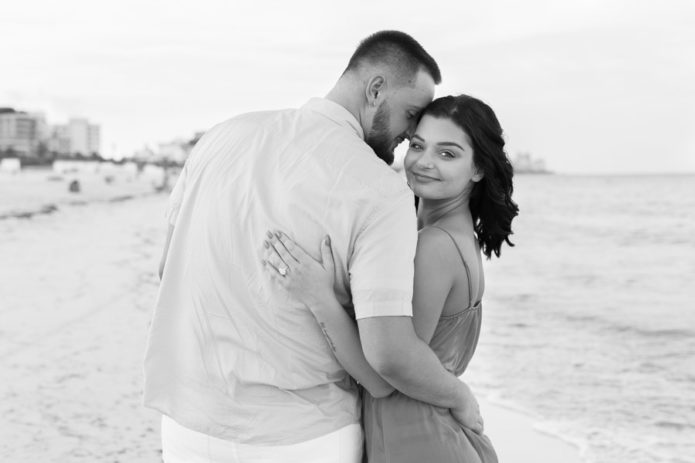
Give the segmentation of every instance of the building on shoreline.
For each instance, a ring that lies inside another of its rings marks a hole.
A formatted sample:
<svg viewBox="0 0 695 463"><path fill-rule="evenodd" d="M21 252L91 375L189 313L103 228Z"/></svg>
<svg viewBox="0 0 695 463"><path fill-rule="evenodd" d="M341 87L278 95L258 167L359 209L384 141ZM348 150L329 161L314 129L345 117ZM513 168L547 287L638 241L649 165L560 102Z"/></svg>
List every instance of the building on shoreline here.
<svg viewBox="0 0 695 463"><path fill-rule="evenodd" d="M534 159L530 153L526 152L520 152L511 160L515 173L520 174L532 173L535 174L546 174L550 173L546 166L544 159Z"/></svg>
<svg viewBox="0 0 695 463"><path fill-rule="evenodd" d="M47 138L48 128L43 113L31 113L23 111L17 111L13 108L3 107L0 110L0 152L12 154L22 157L26 157L37 156L41 150L41 144Z"/></svg>
<svg viewBox="0 0 695 463"><path fill-rule="evenodd" d="M71 118L66 125L48 125L44 113L20 111L7 107L0 107L0 157L17 157L29 160L53 159L58 156L74 157L82 157L98 156L101 150L100 126L90 123L86 118Z"/></svg>
<svg viewBox="0 0 695 463"><path fill-rule="evenodd" d="M48 143L48 148L50 152L62 155L66 155L70 153L70 142L69 133L66 125L55 125L51 127Z"/></svg>
<svg viewBox="0 0 695 463"><path fill-rule="evenodd" d="M101 147L100 126L95 124L91 124L86 118L71 118L66 125L53 125L49 142L50 151L60 155L66 155L89 156L100 153Z"/></svg>

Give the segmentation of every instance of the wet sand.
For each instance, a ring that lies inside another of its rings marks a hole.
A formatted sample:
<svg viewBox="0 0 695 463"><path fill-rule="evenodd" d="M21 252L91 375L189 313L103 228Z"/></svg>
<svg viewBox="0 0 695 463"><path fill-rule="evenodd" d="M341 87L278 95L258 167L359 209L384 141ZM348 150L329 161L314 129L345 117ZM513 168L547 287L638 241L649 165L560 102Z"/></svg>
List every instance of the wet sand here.
<svg viewBox="0 0 695 463"><path fill-rule="evenodd" d="M536 429L532 417L482 399L479 401L485 424L485 432L490 438L497 453L500 463L581 463L580 449L556 437L544 433Z"/></svg>

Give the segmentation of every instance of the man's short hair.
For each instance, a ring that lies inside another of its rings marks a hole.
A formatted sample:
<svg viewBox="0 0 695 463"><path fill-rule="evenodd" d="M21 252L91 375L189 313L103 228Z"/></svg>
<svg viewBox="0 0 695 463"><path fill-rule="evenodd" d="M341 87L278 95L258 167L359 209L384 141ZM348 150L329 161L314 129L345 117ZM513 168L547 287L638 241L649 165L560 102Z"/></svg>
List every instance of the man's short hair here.
<svg viewBox="0 0 695 463"><path fill-rule="evenodd" d="M414 38L404 32L387 30L374 33L361 42L351 57L345 72L359 69L364 64L377 64L382 63L387 65L398 73L400 78L410 80L420 69L424 69L432 78L436 84L441 83L441 75L438 65L432 57Z"/></svg>

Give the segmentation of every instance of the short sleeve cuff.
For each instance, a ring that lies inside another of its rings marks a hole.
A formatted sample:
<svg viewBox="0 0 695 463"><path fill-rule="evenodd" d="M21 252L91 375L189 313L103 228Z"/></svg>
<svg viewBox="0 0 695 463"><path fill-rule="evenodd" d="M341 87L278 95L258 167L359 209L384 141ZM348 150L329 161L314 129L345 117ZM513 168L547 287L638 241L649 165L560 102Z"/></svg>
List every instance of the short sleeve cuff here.
<svg viewBox="0 0 695 463"><path fill-rule="evenodd" d="M355 291L352 293L356 319L387 316L412 316L412 297L411 293L397 290L379 289L377 290L367 290Z"/></svg>

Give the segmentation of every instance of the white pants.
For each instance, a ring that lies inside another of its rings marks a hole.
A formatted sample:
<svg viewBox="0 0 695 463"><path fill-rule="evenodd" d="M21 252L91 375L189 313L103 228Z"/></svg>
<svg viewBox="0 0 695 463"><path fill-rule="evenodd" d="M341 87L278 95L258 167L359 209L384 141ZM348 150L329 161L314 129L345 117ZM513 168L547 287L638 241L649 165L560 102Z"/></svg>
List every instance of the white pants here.
<svg viewBox="0 0 695 463"><path fill-rule="evenodd" d="M167 416L162 416L162 432L163 463L360 463L362 459L363 445L363 434L359 424L350 425L328 434L308 441L290 445L266 446L239 444L200 433L183 427Z"/></svg>

